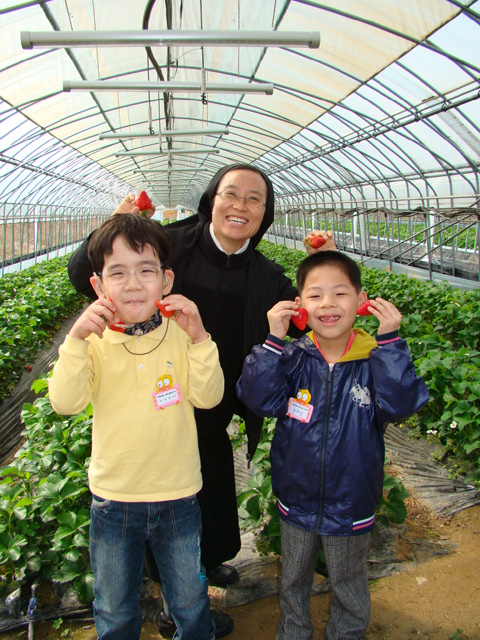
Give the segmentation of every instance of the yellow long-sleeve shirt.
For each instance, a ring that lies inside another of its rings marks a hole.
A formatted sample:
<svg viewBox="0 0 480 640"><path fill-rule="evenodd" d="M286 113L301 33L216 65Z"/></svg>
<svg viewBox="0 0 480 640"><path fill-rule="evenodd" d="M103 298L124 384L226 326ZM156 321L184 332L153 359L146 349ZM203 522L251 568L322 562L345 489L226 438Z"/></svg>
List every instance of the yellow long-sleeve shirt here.
<svg viewBox="0 0 480 640"><path fill-rule="evenodd" d="M102 340L93 333L86 341L67 336L62 346L49 383L50 402L57 413L69 416L83 410L90 401L93 405L92 454L89 470L89 484L91 492L103 498L126 502L152 502L178 499L198 492L202 484L194 407L207 409L216 406L223 397L224 380L216 345L210 338L195 345L185 332L173 321L164 321L158 328L142 336L129 336L106 329Z"/></svg>

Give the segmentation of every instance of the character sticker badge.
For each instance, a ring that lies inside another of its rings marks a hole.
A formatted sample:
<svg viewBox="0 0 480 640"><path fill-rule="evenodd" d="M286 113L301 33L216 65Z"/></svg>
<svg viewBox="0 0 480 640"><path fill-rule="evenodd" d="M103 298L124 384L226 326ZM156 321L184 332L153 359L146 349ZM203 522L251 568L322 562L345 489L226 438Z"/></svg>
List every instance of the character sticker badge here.
<svg viewBox="0 0 480 640"><path fill-rule="evenodd" d="M169 406L177 404L182 401L182 396L180 388L178 384L173 384L172 376L165 374L156 380L156 390L152 394L154 405L157 410L164 409Z"/></svg>
<svg viewBox="0 0 480 640"><path fill-rule="evenodd" d="M309 404L311 399L311 393L306 389L299 389L296 398L289 398L287 416L294 419L307 423L310 421L313 410L313 405Z"/></svg>

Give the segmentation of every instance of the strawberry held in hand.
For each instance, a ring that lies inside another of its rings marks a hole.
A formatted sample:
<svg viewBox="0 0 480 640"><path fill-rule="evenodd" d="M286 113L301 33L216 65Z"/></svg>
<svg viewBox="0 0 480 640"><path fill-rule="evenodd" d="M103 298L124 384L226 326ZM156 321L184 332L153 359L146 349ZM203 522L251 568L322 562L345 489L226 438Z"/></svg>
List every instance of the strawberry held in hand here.
<svg viewBox="0 0 480 640"><path fill-rule="evenodd" d="M152 203L149 197L145 191L141 191L136 199L135 204L139 209L142 215L146 215L146 212L151 209Z"/></svg>
<svg viewBox="0 0 480 640"><path fill-rule="evenodd" d="M121 321L120 322L108 325L109 329L116 332L124 333L127 326L126 322Z"/></svg>
<svg viewBox="0 0 480 640"><path fill-rule="evenodd" d="M327 241L326 239L321 236L317 235L310 237L309 243L311 248L313 249L317 249L323 246Z"/></svg>
<svg viewBox="0 0 480 640"><path fill-rule="evenodd" d="M299 316L292 316L292 321L297 328L303 331L306 327L308 319L308 312L307 310L303 308L299 308L298 311Z"/></svg>
<svg viewBox="0 0 480 640"><path fill-rule="evenodd" d="M357 309L357 315L364 316L369 316L373 314L368 310L368 306L373 306L371 300L367 300L367 301L361 304Z"/></svg>
<svg viewBox="0 0 480 640"><path fill-rule="evenodd" d="M175 311L173 310L167 311L166 309L166 305L160 301L156 301L156 305L162 314L163 315L168 318L172 317L175 313Z"/></svg>

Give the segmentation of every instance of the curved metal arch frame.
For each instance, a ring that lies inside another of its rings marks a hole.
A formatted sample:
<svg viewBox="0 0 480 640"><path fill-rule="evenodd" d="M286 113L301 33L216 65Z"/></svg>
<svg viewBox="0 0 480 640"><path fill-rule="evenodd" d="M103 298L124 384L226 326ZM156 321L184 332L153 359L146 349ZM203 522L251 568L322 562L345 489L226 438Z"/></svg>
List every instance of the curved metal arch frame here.
<svg viewBox="0 0 480 640"><path fill-rule="evenodd" d="M355 157L356 153L350 149L340 151L340 155L344 155L352 165L357 166L357 171L355 176L357 180L361 179L378 193L375 183L382 178L381 163L378 158L383 156L386 162L385 167L391 164L390 157L393 152L397 157L412 168L416 167L418 180L423 180L428 190L434 191L434 186L428 183L428 173L422 172L419 165L413 160L401 146L401 141L396 142L387 135L386 134L382 140L373 138L371 143L375 151L370 154L362 153L364 165L367 160L371 167L371 172L365 171L362 174L362 162ZM427 48L433 51L437 54L446 56L469 73L478 68L474 65L458 57L440 50L436 45L428 40L424 41L420 41L400 31L389 28L376 22L365 20L362 16L358 16L344 12L336 8L328 7L317 2L308 2L300 0L295 0L301 4L307 4L320 10L331 11L340 15L344 15L347 19L360 21L370 24L375 27L382 30L387 31L398 37L405 38L416 44ZM290 156L294 157L296 152L302 149L302 143L296 140L295 136L285 143L287 148L291 146L291 150L283 151L277 148L268 152L262 156L262 160L268 164L271 173L278 173L278 183L282 174L284 177L286 189L282 187L281 191L294 188L293 177L289 176L288 170L281 167L286 157ZM336 166L342 166L336 157L338 153L332 154L332 160L328 162L323 158L326 167L330 172L330 180L334 182L335 188L342 191L346 189L344 175L336 170ZM250 159L249 150L253 151L255 146L249 141L247 136L241 141L235 140L229 147L232 151L225 152L225 158L230 153L239 154L246 158ZM430 153L435 157L431 150L410 132L407 134L397 132L400 136L405 135L405 139L407 139ZM459 10L471 19L476 21L478 16L475 12L459 3L452 2ZM450 173L457 171L457 175L468 182L471 189L474 190L476 186L471 180L468 180L466 173L457 169L451 164L447 167ZM98 116L100 112L108 123L108 111L101 108L96 100L97 112L92 106L92 116ZM250 107L244 105L240 103L232 108L232 119L240 112L248 111ZM438 135L445 140L452 144L452 142L440 128L429 122L428 125ZM405 180L405 187L408 191L409 188L419 191L414 179L413 174ZM307 94L292 91L287 87L279 87L277 89L287 92L291 91L291 94L305 98L310 98ZM87 148L91 141L87 135L79 148L80 153ZM411 111L412 115L415 115L415 106L404 100L403 103L407 111ZM51 166L55 167L55 161L56 151L52 150L47 153L51 159ZM396 183L400 177L398 171L396 177L394 172L386 182ZM467 164L472 161L463 153L461 148L456 146L457 152L461 154ZM107 172L112 169L116 172L118 165L108 165ZM331 113L336 104L332 103L329 113L336 117L340 117L335 113ZM317 104L322 103L317 96L312 96L312 100ZM359 185L355 183L350 186L350 190L355 189L359 189ZM75 162L70 166L73 174L75 170ZM277 158L277 167L270 161ZM352 125L346 117L342 122ZM439 166L445 167L445 163L440 162L441 158L439 158ZM390 94L389 99L391 99L392 88L388 88ZM47 100L51 95L45 96L41 99ZM268 117L273 117L276 115L269 112ZM341 109L346 108L345 105L338 105ZM94 163L94 167L98 169L100 165ZM92 124L92 132L97 126ZM33 154L31 159L35 161L35 154ZM277 25L282 17L278 16ZM52 131L53 128L48 127L47 131ZM309 131L308 126L303 131ZM368 117L362 113L362 117ZM89 129L83 129L84 133ZM328 175L328 171L325 171L325 175ZM449 172L449 178L451 181L451 175ZM217 72L220 70L210 69ZM44 55L44 52L38 55ZM236 76L239 74L231 74ZM366 86L364 82L362 86ZM60 127L60 123L56 123ZM377 157L375 153L379 154Z"/></svg>

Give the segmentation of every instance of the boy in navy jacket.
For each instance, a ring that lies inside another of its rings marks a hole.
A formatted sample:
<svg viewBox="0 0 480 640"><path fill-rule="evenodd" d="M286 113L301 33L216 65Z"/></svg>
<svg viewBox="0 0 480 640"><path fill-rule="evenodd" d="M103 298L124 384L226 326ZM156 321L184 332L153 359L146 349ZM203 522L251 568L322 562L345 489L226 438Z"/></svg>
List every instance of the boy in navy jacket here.
<svg viewBox="0 0 480 640"><path fill-rule="evenodd" d="M246 359L237 388L238 397L257 415L277 418L271 453L273 491L278 499L282 542L282 575L280 587L281 618L275 640L295 640L312 638L313 628L309 613L310 590L313 579L315 554L321 544L332 588L331 614L325 640L358 640L365 635L370 615L370 598L367 579L367 559L370 533L382 495L384 456L383 434L388 423L401 420L416 412L428 399L428 391L423 380L417 376L405 341L397 336L402 317L394 305L381 298L371 301L368 309L379 321L378 334L375 339L362 330L352 328L360 305L368 300L361 288L360 270L356 262L338 252L326 251L308 257L300 265L297 274L298 297L295 302L281 300L268 313L270 332L264 344L256 346ZM308 312L309 333L288 345L284 341L291 318L297 316L299 306Z"/></svg>

